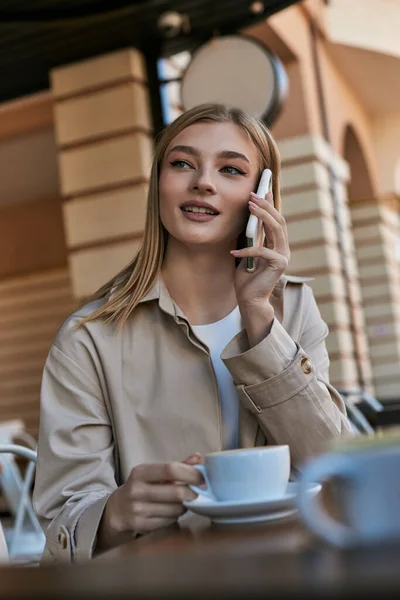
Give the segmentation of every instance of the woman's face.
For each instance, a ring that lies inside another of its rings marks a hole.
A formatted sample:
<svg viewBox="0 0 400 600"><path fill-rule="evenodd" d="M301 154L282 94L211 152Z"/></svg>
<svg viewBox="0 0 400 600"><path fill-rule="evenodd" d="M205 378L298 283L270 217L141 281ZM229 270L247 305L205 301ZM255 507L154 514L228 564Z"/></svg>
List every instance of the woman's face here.
<svg viewBox="0 0 400 600"><path fill-rule="evenodd" d="M250 192L254 190L257 184L258 169L258 155L255 146L237 126L231 123L220 123L200 122L189 126L177 135L167 148L162 163L159 182L160 210L162 224L171 236L185 245L229 245L233 249L238 235L243 231L249 214L248 205Z"/></svg>

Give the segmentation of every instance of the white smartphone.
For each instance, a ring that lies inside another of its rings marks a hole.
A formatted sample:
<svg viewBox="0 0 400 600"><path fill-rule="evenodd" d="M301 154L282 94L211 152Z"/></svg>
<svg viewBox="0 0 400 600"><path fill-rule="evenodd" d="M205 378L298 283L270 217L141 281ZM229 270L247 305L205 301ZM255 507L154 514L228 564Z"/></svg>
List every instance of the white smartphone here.
<svg viewBox="0 0 400 600"><path fill-rule="evenodd" d="M247 246L250 247L264 244L264 231L262 223L255 215L251 214L248 221L246 229ZM256 193L260 197L264 198L267 193L272 190L272 173L270 169L265 169L262 174L260 180ZM247 271L252 272L255 270L253 257L247 257Z"/></svg>

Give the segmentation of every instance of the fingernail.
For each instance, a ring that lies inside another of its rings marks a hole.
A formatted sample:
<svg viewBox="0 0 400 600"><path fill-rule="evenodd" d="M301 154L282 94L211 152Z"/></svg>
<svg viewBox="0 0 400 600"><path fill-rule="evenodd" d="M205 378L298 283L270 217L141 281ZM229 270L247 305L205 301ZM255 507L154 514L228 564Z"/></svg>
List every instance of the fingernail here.
<svg viewBox="0 0 400 600"><path fill-rule="evenodd" d="M250 196L251 195L254 198L258 200L262 200L261 199L255 192L251 192Z"/></svg>
<svg viewBox="0 0 400 600"><path fill-rule="evenodd" d="M229 252L233 255L239 255L241 251L242 250L233 250Z"/></svg>
<svg viewBox="0 0 400 600"><path fill-rule="evenodd" d="M249 201L249 205L250 207L258 209L259 208L258 205L251 201Z"/></svg>

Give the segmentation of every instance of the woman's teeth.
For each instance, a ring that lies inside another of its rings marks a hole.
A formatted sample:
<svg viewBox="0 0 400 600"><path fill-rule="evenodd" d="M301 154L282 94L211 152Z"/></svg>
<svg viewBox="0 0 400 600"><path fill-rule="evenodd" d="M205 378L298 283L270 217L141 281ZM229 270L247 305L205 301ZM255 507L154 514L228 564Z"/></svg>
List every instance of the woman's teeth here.
<svg viewBox="0 0 400 600"><path fill-rule="evenodd" d="M193 207L182 207L182 210L186 212L199 213L214 215L218 214L217 213L207 208L195 206L191 206Z"/></svg>

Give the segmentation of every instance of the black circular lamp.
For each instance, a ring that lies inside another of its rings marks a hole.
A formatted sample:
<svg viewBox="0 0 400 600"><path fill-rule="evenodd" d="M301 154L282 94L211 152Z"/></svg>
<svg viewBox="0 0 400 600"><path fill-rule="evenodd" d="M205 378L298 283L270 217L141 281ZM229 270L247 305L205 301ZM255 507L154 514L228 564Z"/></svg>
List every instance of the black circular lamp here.
<svg viewBox="0 0 400 600"><path fill-rule="evenodd" d="M201 46L194 54L182 78L181 96L184 109L189 109L196 105L208 102L215 102L240 108L262 119L270 126L279 113L288 91L288 81L284 67L278 57L273 54L263 45L254 39L240 35L229 35L214 39Z"/></svg>

